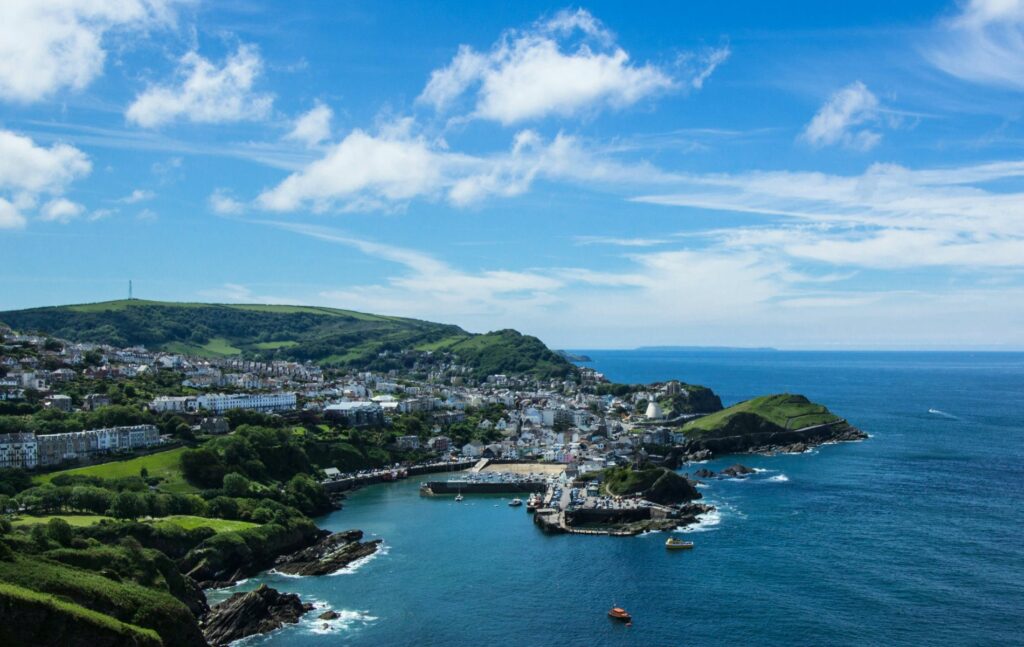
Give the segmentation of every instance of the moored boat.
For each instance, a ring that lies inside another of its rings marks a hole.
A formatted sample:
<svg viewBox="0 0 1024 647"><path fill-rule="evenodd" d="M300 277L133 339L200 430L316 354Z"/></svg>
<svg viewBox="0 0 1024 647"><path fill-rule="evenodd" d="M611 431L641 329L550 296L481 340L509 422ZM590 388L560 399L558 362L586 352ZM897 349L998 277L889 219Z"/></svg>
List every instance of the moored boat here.
<svg viewBox="0 0 1024 647"><path fill-rule="evenodd" d="M624 609L619 607L614 607L608 611L609 618L623 622L630 623L632 619L630 614Z"/></svg>
<svg viewBox="0 0 1024 647"><path fill-rule="evenodd" d="M526 506L527 511L533 512L542 505L542 499L536 493L532 493L528 499Z"/></svg>
<svg viewBox="0 0 1024 647"><path fill-rule="evenodd" d="M464 497L460 494L457 494L454 500L456 501L454 502L462 502Z"/></svg>
<svg viewBox="0 0 1024 647"><path fill-rule="evenodd" d="M667 549L672 550L692 549L694 546L693 542L683 540L673 537L671 537L666 540L665 545Z"/></svg>
<svg viewBox="0 0 1024 647"><path fill-rule="evenodd" d="M518 507L522 505L523 504L522 500L518 498L515 498L510 501L508 505L511 507Z"/></svg>

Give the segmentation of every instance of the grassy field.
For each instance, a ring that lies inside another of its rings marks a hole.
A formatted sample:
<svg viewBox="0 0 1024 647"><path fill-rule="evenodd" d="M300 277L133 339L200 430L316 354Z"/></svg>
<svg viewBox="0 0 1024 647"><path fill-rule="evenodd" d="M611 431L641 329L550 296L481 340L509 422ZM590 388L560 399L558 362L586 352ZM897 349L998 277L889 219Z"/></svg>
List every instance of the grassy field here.
<svg viewBox="0 0 1024 647"><path fill-rule="evenodd" d="M198 345L185 342L172 342L165 345L166 350L169 352L206 357L224 357L238 355L242 354L242 350L236 347L232 346L230 341L222 337L211 338L205 345Z"/></svg>
<svg viewBox="0 0 1024 647"><path fill-rule="evenodd" d="M180 457L186 448L181 447L123 461L117 461L38 475L33 480L37 483L49 482L55 477L62 474L83 475L112 479L140 475L140 470L145 467L150 477L159 477L163 479L159 487L165 491L182 493L195 492L194 488L183 479L180 469Z"/></svg>
<svg viewBox="0 0 1024 647"><path fill-rule="evenodd" d="M788 394L779 394L759 397L748 400L685 424L684 431L700 433L715 430L726 424L731 417L739 413L751 413L757 415L782 428L794 430L837 421L839 417L831 413L825 406L808 401L804 396Z"/></svg>
<svg viewBox="0 0 1024 647"><path fill-rule="evenodd" d="M286 341L281 341L265 342L254 344L253 347L260 350L274 350L282 348L290 348L298 345L298 341L288 340Z"/></svg>
<svg viewBox="0 0 1024 647"><path fill-rule="evenodd" d="M49 515L47 516L25 516L14 519L12 523L15 527L39 524L44 524L55 518L62 519L72 526L90 526L104 520L114 520L110 517L99 515Z"/></svg>
<svg viewBox="0 0 1024 647"><path fill-rule="evenodd" d="M219 533L224 532L242 530L255 527L259 524L244 521L240 521L208 518L188 515L176 515L154 520L153 524L170 524L178 526L185 529L192 529L200 527L208 527Z"/></svg>

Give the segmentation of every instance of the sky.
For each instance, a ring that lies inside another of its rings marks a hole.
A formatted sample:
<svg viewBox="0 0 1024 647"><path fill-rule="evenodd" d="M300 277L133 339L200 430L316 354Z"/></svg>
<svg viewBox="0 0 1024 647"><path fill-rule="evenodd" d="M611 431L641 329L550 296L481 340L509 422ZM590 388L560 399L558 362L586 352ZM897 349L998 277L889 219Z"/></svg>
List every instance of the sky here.
<svg viewBox="0 0 1024 647"><path fill-rule="evenodd" d="M475 333L511 327L566 348L627 348L645 345L716 345L816 349L1024 349L1024 0L970 0L962 2L593 2L578 6L548 3L133 0L6 0L0 4L0 310L125 298L132 280L135 298L203 302L312 304L455 323Z"/></svg>

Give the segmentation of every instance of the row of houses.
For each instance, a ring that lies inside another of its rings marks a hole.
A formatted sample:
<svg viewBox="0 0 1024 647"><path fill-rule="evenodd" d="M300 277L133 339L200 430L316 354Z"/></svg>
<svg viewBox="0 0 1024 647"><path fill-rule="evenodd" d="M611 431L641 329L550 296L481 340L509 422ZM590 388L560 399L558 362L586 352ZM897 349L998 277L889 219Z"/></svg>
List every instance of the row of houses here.
<svg viewBox="0 0 1024 647"><path fill-rule="evenodd" d="M149 403L149 408L155 412L191 413L202 409L218 415L234 409L248 410L268 413L294 410L297 406L297 394L293 392L284 392L280 393L230 394L206 394L198 396L159 396Z"/></svg>
<svg viewBox="0 0 1024 647"><path fill-rule="evenodd" d="M155 425L134 425L66 433L37 435L30 433L16 433L0 434L0 468L17 468L32 469L38 466L50 466L96 454L133 450L153 446L160 443L159 431Z"/></svg>

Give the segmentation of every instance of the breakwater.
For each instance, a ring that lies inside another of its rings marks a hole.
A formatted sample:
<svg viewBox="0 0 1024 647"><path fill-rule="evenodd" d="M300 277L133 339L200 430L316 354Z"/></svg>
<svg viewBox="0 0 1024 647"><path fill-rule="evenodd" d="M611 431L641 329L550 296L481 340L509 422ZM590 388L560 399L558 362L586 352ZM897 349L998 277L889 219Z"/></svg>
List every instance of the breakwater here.
<svg viewBox="0 0 1024 647"><path fill-rule="evenodd" d="M341 492L363 486L393 481L397 479L396 470L388 469L380 469L361 474L350 475L339 478L322 480L321 484L328 493ZM424 465L418 465L401 469L408 476L466 470L476 463L475 459L456 462L442 462Z"/></svg>
<svg viewBox="0 0 1024 647"><path fill-rule="evenodd" d="M431 481L421 484L420 491L421 495L476 494L533 493L531 492L543 493L547 488L547 483L542 481L524 480L499 480L493 481L461 480L437 481Z"/></svg>

